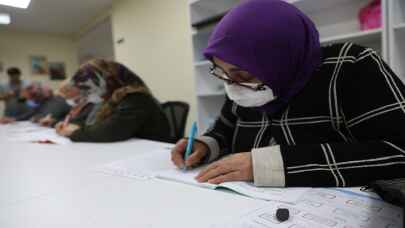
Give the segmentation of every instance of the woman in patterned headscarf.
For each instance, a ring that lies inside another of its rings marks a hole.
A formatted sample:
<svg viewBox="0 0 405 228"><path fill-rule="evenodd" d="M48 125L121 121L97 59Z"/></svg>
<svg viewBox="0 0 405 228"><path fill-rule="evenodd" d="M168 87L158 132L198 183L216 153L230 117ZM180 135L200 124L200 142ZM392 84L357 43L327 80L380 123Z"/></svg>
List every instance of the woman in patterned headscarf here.
<svg viewBox="0 0 405 228"><path fill-rule="evenodd" d="M63 123L59 123L56 127L57 132L61 135L68 137L73 141L90 142L109 142L125 140L134 137L162 141L170 141L170 135L169 123L158 101L153 96L146 84L137 75L121 64L111 61L97 59L85 63L70 80L70 84L80 91L80 96L85 97L88 102L96 104L100 106L96 113L94 113L95 119L93 124L87 124L83 121L69 124Z"/></svg>

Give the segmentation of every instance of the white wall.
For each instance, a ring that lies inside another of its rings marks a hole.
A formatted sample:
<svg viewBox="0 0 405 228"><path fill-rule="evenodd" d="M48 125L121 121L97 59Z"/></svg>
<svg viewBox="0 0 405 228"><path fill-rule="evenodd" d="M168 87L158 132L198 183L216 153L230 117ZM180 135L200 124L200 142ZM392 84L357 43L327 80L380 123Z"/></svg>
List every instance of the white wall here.
<svg viewBox="0 0 405 228"><path fill-rule="evenodd" d="M6 68L13 66L18 67L22 70L23 78L33 81L43 81L55 89L59 85L60 81L50 81L48 75L32 75L30 68L30 56L35 55L39 55L47 57L48 61L64 62L66 66L66 70L67 76L71 75L78 69L77 47L75 42L69 37L50 35L39 33L20 32L7 30L0 30L0 60L4 65L4 72L0 72L0 80L7 80Z"/></svg>
<svg viewBox="0 0 405 228"><path fill-rule="evenodd" d="M161 102L169 100L179 100L188 102L191 106L191 110L188 127L190 122L196 120L195 86L192 65L192 55L191 32L188 10L188 0L117 0L113 2L112 16L113 32L116 60L125 64L131 69L142 77L152 90L154 94ZM124 39L123 43L117 44L117 40Z"/></svg>
<svg viewBox="0 0 405 228"><path fill-rule="evenodd" d="M101 58L105 59L114 60L114 52L112 32L111 18L108 17L98 23L93 25L89 30L80 35L78 39L78 54L79 62L82 63L92 58Z"/></svg>
<svg viewBox="0 0 405 228"><path fill-rule="evenodd" d="M31 75L30 64L30 55L39 55L46 56L49 62L50 61L64 62L66 66L66 70L67 76L71 75L78 69L77 45L72 39L68 37L51 35L39 33L20 32L2 29L0 29L0 62L3 62L4 71L0 73L0 81L5 82L8 78L6 72L7 68L12 66L19 67L22 71L23 78L32 81L41 81L55 89L59 87L60 81L50 81L48 75ZM3 102L0 102L0 113L3 114L2 110Z"/></svg>

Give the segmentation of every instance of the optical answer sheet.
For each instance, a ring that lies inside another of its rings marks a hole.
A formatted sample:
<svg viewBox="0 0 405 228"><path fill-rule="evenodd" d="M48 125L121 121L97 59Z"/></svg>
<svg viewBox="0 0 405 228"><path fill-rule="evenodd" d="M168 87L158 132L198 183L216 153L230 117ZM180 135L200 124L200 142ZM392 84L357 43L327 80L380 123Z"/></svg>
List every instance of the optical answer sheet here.
<svg viewBox="0 0 405 228"><path fill-rule="evenodd" d="M258 208L239 218L212 226L212 228L267 228L271 227L292 228L390 228L403 228L402 219L402 209L393 205L384 202L380 199L366 193L360 193L346 189L337 188L325 189L316 188L311 190L302 196L295 205L278 203L269 203L269 206ZM284 222L279 222L275 216L277 208L288 208L290 213L290 218Z"/></svg>

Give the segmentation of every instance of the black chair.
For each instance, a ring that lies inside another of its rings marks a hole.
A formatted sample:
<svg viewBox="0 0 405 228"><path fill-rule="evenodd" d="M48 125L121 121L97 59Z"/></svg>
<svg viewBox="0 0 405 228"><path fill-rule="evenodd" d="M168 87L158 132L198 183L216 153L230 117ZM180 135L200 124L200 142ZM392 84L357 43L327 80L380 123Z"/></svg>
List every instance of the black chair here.
<svg viewBox="0 0 405 228"><path fill-rule="evenodd" d="M189 104L185 103L186 102L174 101L170 101L162 104L163 111L164 111L168 119L170 125L171 131L172 142L174 143L178 141L180 139L184 137L184 133L186 125L188 115L189 111Z"/></svg>

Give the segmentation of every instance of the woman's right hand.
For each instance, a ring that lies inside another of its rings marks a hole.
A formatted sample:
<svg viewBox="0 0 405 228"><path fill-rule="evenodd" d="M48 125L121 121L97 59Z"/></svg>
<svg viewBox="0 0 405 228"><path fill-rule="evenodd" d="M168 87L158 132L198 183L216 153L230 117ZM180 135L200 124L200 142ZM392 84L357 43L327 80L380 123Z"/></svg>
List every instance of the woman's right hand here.
<svg viewBox="0 0 405 228"><path fill-rule="evenodd" d="M9 124L17 121L16 120L16 119L11 117L0 117L0 124Z"/></svg>
<svg viewBox="0 0 405 228"><path fill-rule="evenodd" d="M63 126L64 122L63 124L63 121L61 121L57 123L54 127L56 131L60 131Z"/></svg>
<svg viewBox="0 0 405 228"><path fill-rule="evenodd" d="M47 115L46 117L42 118L37 122L42 126L48 127L55 123L56 121L57 120L53 119L51 115Z"/></svg>
<svg viewBox="0 0 405 228"><path fill-rule="evenodd" d="M172 162L179 168L182 169L186 167L193 167L199 165L207 155L209 149L204 143L194 140L193 145L193 149L191 154L185 162L184 159L184 153L185 153L188 141L187 139L180 139L176 144L171 153L171 158Z"/></svg>

